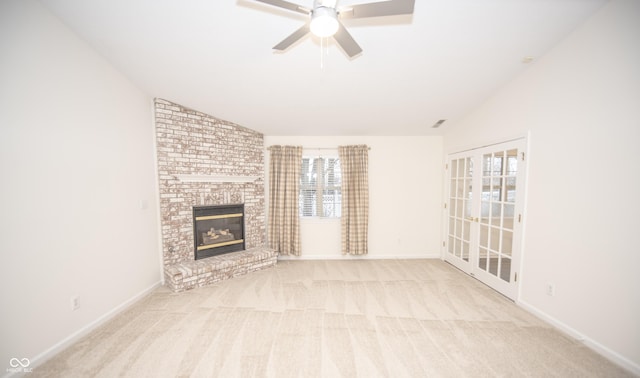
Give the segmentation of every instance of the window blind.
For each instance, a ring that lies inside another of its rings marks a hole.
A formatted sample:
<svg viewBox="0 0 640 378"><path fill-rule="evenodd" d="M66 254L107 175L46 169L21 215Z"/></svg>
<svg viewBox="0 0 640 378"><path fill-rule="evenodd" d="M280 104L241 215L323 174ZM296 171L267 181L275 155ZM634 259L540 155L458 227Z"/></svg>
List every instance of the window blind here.
<svg viewBox="0 0 640 378"><path fill-rule="evenodd" d="M342 198L341 189L341 184L342 178L340 165L340 161L338 157L314 157L304 156L302 160L302 165L300 181L299 208L300 217L318 217L339 218L341 215L341 202Z"/></svg>

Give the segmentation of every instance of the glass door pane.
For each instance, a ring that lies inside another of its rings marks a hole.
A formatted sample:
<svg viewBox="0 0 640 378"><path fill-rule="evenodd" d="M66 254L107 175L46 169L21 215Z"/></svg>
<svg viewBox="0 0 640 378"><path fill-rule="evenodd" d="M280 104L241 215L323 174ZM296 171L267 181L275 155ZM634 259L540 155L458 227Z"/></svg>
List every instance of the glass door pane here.
<svg viewBox="0 0 640 378"><path fill-rule="evenodd" d="M511 281L514 218L515 214L516 178L518 171L518 149L510 149L484 153L482 157L483 165L480 222L480 253L478 261L478 268L507 282Z"/></svg>
<svg viewBox="0 0 640 378"><path fill-rule="evenodd" d="M449 193L448 206L449 206L448 217L447 254L463 261L468 262L470 257L471 219L473 192L473 159L469 157L456 158L449 161Z"/></svg>

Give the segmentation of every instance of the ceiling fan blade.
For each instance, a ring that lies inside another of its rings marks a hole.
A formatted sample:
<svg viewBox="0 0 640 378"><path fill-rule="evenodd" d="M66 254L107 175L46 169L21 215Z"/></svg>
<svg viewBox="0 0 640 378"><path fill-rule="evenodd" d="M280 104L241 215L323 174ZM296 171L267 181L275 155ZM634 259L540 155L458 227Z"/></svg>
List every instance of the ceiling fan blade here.
<svg viewBox="0 0 640 378"><path fill-rule="evenodd" d="M281 0L254 0L256 1L271 5L282 8L290 10L296 12L306 14L310 14L311 10L302 6L287 1Z"/></svg>
<svg viewBox="0 0 640 378"><path fill-rule="evenodd" d="M339 13L341 18L361 18L385 16L397 15L412 14L414 10L414 6L415 0L393 0L391 1L387 1L354 5L341 9Z"/></svg>
<svg viewBox="0 0 640 378"><path fill-rule="evenodd" d="M336 41L348 56L351 58L361 53L362 49L356 42L350 34L342 24L343 23L339 23L339 28L335 35L333 36Z"/></svg>
<svg viewBox="0 0 640 378"><path fill-rule="evenodd" d="M310 29L310 24L309 22L304 25L275 46L274 45L273 49L282 51L286 49L294 43L305 36L305 35L309 33Z"/></svg>

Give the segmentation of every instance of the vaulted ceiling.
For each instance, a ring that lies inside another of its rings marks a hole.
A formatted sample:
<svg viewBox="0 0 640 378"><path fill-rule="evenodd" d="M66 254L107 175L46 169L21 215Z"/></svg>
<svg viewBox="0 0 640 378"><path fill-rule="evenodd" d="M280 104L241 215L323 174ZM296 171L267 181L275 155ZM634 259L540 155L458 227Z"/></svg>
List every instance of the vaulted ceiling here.
<svg viewBox="0 0 640 378"><path fill-rule="evenodd" d="M440 135L499 88L542 58L544 54L604 4L606 0L416 0L414 15L342 20L364 52L351 60L332 40L323 42L310 34L284 52L274 52L271 48L306 22L307 16L248 0L40 0L44 5L148 95L166 99L270 135ZM374 1L341 0L340 6ZM298 0L298 4L311 8L313 0ZM431 126L442 118L447 120L439 129ZM525 57L533 57L533 61L524 64Z"/></svg>

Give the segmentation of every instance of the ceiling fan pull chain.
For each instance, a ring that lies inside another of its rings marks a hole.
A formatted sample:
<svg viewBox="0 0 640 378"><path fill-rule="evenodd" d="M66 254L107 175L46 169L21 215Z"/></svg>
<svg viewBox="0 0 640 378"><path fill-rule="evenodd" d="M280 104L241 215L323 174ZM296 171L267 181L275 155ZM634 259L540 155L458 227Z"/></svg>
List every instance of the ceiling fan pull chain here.
<svg viewBox="0 0 640 378"><path fill-rule="evenodd" d="M320 54L320 65L321 71L324 67L324 55L323 50L324 42L325 38L321 37L323 38L320 38L321 43Z"/></svg>

